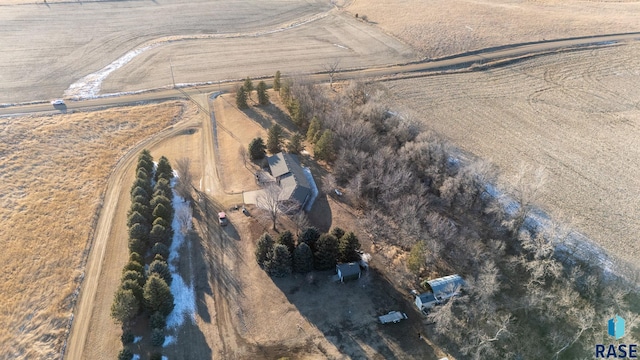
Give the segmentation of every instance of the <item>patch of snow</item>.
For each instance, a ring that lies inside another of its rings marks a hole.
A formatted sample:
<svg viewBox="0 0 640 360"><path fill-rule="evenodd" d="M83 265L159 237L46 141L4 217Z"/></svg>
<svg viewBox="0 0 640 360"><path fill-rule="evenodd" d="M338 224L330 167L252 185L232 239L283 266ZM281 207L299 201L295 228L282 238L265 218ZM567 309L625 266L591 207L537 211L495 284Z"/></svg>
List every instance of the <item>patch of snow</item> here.
<svg viewBox="0 0 640 360"><path fill-rule="evenodd" d="M193 285L194 281L191 278L190 285L186 283L177 271L177 265L179 260L180 250L184 243L184 236L181 231L180 216L177 214L188 213L190 218L191 209L190 204L181 197L174 191L172 201L175 212L172 224L174 235L170 249L170 253L168 261L173 280L170 287L174 298L174 308L167 318L167 328L176 328L182 325L186 317L190 318L192 322L195 322L196 304L196 300L195 289ZM175 177L172 181L172 185L175 184Z"/></svg>
<svg viewBox="0 0 640 360"><path fill-rule="evenodd" d="M160 359L164 360L168 360L168 357L166 356L162 356L162 358Z"/></svg>
<svg viewBox="0 0 640 360"><path fill-rule="evenodd" d="M135 337L134 338L133 344L134 342L134 344L139 342L141 341L143 337L141 336L137 336Z"/></svg>
<svg viewBox="0 0 640 360"><path fill-rule="evenodd" d="M249 33L212 34L187 35L164 37L152 40L135 49L128 52L103 68L86 76L70 85L68 89L64 92L65 97L69 97L75 99L85 99L97 97L100 91L102 83L110 74L132 61L137 56L147 51L166 44L179 41L206 39L216 39L246 37L256 37L284 31L298 27L322 18L327 16L328 12L325 12L288 24L272 29Z"/></svg>
<svg viewBox="0 0 640 360"><path fill-rule="evenodd" d="M306 155L310 155L310 154L307 150L303 150L302 149L301 154Z"/></svg>
<svg viewBox="0 0 640 360"><path fill-rule="evenodd" d="M176 337L171 335L165 337L165 340L162 346L162 347L166 347L170 345L175 343L176 341Z"/></svg>
<svg viewBox="0 0 640 360"><path fill-rule="evenodd" d="M141 358L139 354L134 354L132 358L132 360L140 360Z"/></svg>
<svg viewBox="0 0 640 360"><path fill-rule="evenodd" d="M316 184L311 173L310 169L306 167L303 167L303 171L311 187L312 193L312 195L305 207L305 211L310 211L313 204L318 195L318 189Z"/></svg>
<svg viewBox="0 0 640 360"><path fill-rule="evenodd" d="M340 48L348 50L350 50L349 48L343 45L337 44L334 43L333 45Z"/></svg>

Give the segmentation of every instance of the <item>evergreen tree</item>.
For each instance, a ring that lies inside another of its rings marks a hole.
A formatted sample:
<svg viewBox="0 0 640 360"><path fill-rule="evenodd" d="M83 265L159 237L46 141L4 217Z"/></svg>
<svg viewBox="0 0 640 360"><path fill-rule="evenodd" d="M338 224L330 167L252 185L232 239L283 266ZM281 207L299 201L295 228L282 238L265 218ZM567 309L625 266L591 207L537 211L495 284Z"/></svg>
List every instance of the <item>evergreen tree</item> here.
<svg viewBox="0 0 640 360"><path fill-rule="evenodd" d="M111 316L117 324L128 324L137 314L140 308L140 304L132 291L124 289L118 289L114 295L114 300L111 307Z"/></svg>
<svg viewBox="0 0 640 360"><path fill-rule="evenodd" d="M281 98L284 105L288 107L292 99L291 96L291 82L287 79L283 80L281 84L279 92Z"/></svg>
<svg viewBox="0 0 640 360"><path fill-rule="evenodd" d="M310 247L306 243L302 242L295 249L293 253L293 271L300 273L306 273L313 270L313 254Z"/></svg>
<svg viewBox="0 0 640 360"><path fill-rule="evenodd" d="M407 259L406 264L407 268L414 274L418 275L421 267L425 264L425 255L427 247L424 241L419 241L412 246L411 250Z"/></svg>
<svg viewBox="0 0 640 360"><path fill-rule="evenodd" d="M265 232L259 239L257 243L255 253L257 262L260 266L264 268L265 264L268 260L272 249L274 245L274 242L272 238L269 234Z"/></svg>
<svg viewBox="0 0 640 360"><path fill-rule="evenodd" d="M137 262L141 264L145 263L142 257L139 253L134 252L130 252L129 259L129 261Z"/></svg>
<svg viewBox="0 0 640 360"><path fill-rule="evenodd" d="M145 225L147 224L147 220L143 215L136 211L134 211L129 214L129 216L127 220L127 225L130 229L134 224L141 224Z"/></svg>
<svg viewBox="0 0 640 360"><path fill-rule="evenodd" d="M144 225L150 226L152 219L152 209L149 205L149 201L146 199L142 199L141 196L137 196L132 202L131 207L129 212L129 216L135 212L137 212L143 216L145 220L144 221ZM138 188L139 189L143 191L142 189Z"/></svg>
<svg viewBox="0 0 640 360"><path fill-rule="evenodd" d="M145 253L147 248L146 249L146 244L143 240L136 238L130 238L128 242L128 247L130 252L143 253Z"/></svg>
<svg viewBox="0 0 640 360"><path fill-rule="evenodd" d="M247 93L244 87L239 87L236 91L236 106L240 109L244 109L248 108L247 99Z"/></svg>
<svg viewBox="0 0 640 360"><path fill-rule="evenodd" d="M118 353L118 360L130 360L133 358L133 354L130 349L124 348Z"/></svg>
<svg viewBox="0 0 640 360"><path fill-rule="evenodd" d="M321 235L320 231L317 228L313 227L308 227L303 230L298 239L298 243L304 242L305 243L310 247L312 251L315 251L315 244Z"/></svg>
<svg viewBox="0 0 640 360"><path fill-rule="evenodd" d="M281 83L281 74L279 70L275 73L273 84L273 90L276 91L280 91Z"/></svg>
<svg viewBox="0 0 640 360"><path fill-rule="evenodd" d="M170 251L168 247L168 246L163 243L157 242L159 243L155 243L152 249L152 253L155 257L155 255L160 255L162 258L167 259L169 258Z"/></svg>
<svg viewBox="0 0 640 360"><path fill-rule="evenodd" d="M322 135L316 143L314 148L314 152L315 158L319 160L323 160L329 162L333 160L335 156L335 146L332 133L329 129L323 131Z"/></svg>
<svg viewBox="0 0 640 360"><path fill-rule="evenodd" d="M174 298L167 283L162 278L156 274L152 274L147 280L143 289L143 294L145 302L145 305L149 311L153 312L157 311L166 316L174 309Z"/></svg>
<svg viewBox="0 0 640 360"><path fill-rule="evenodd" d="M126 280L121 283L120 288L120 289L133 291L132 292L138 301L139 304L142 304L143 300L143 290L139 283L135 280Z"/></svg>
<svg viewBox="0 0 640 360"><path fill-rule="evenodd" d="M121 280L121 282L124 282L128 280L132 280L137 282L140 287L144 287L145 279L143 274L139 272L131 270L128 270L123 273Z"/></svg>
<svg viewBox="0 0 640 360"><path fill-rule="evenodd" d="M138 158L137 168L144 168L150 176L151 173L152 174L154 169L153 158L150 153L148 149L143 149L145 150L142 150Z"/></svg>
<svg viewBox="0 0 640 360"><path fill-rule="evenodd" d="M139 186L135 186L137 187L132 188L131 194L132 202L132 207L133 205L133 200L137 198L138 197L145 199L147 203L150 201L150 194L141 187Z"/></svg>
<svg viewBox="0 0 640 360"><path fill-rule="evenodd" d="M291 255L286 245L278 244L273 247L269 260L265 264L265 269L271 276L278 277L283 277L291 273Z"/></svg>
<svg viewBox="0 0 640 360"><path fill-rule="evenodd" d="M148 272L149 277L156 274L162 278L166 283L166 284L170 286L172 281L172 275L168 265L166 261L160 260L155 260L149 265Z"/></svg>
<svg viewBox="0 0 640 360"><path fill-rule="evenodd" d="M162 346L165 340L165 338L164 329L160 328L153 328L151 332L151 342L152 346L158 347Z"/></svg>
<svg viewBox="0 0 640 360"><path fill-rule="evenodd" d="M153 213L154 218L161 218L166 221L170 223L172 222L173 216L172 212L171 210L160 203L154 209Z"/></svg>
<svg viewBox="0 0 640 360"><path fill-rule="evenodd" d="M142 264L134 261L130 261L124 266L123 270L123 274L128 271L133 271L137 272L141 274L144 274L144 268Z"/></svg>
<svg viewBox="0 0 640 360"><path fill-rule="evenodd" d="M311 143L315 143L315 138L317 133L321 132L321 124L317 117L314 116L311 121L308 128L306 136L307 141Z"/></svg>
<svg viewBox="0 0 640 360"><path fill-rule="evenodd" d="M289 230L285 230L285 231L281 233L277 240L277 244L281 244L286 246L290 253L293 253L295 246L293 235Z"/></svg>
<svg viewBox="0 0 640 360"><path fill-rule="evenodd" d="M170 184L170 182L166 179L162 177L155 183L154 190L150 203L153 203L155 197L160 197L166 199L170 204L173 197L173 193ZM155 203L151 205L155 207Z"/></svg>
<svg viewBox="0 0 640 360"><path fill-rule="evenodd" d="M330 233L338 239L340 239L345 235L345 231L341 228L339 227L334 227L331 231Z"/></svg>
<svg viewBox="0 0 640 360"><path fill-rule="evenodd" d="M259 104L261 105L265 105L269 104L269 96L267 92L267 86L265 82L264 81L260 81L257 86L256 88L258 99Z"/></svg>
<svg viewBox="0 0 640 360"><path fill-rule="evenodd" d="M158 225L154 225L149 235L149 240L151 244L161 243L166 245L170 245L171 241L171 234L168 229L161 225L157 224Z"/></svg>
<svg viewBox="0 0 640 360"><path fill-rule="evenodd" d="M132 238L139 239L145 242L148 240L149 230L148 226L138 223L134 223L129 229L129 237Z"/></svg>
<svg viewBox="0 0 640 360"><path fill-rule="evenodd" d="M357 251L360 249L360 245L359 241L353 232L349 232L340 238L339 247L339 258L341 262L352 262L360 260L360 256Z"/></svg>
<svg viewBox="0 0 640 360"><path fill-rule="evenodd" d="M247 94L250 96L251 93L254 89L254 87L251 79L249 78L251 77L247 77L244 82L243 87Z"/></svg>
<svg viewBox="0 0 640 360"><path fill-rule="evenodd" d="M137 178L136 178L131 188L132 200L133 198L134 191L135 191L137 195L137 188L139 187L144 190L146 194L152 194L153 192L150 181L145 180ZM144 197L149 201L148 196Z"/></svg>
<svg viewBox="0 0 640 360"><path fill-rule="evenodd" d="M164 328L166 325L166 316L159 312L154 312L150 317L150 326L152 329L155 328Z"/></svg>
<svg viewBox="0 0 640 360"><path fill-rule="evenodd" d="M314 265L317 270L328 270L336 267L336 260L338 256L339 247L338 240L333 235L329 234L323 234L318 240L316 244L316 250L314 254Z"/></svg>
<svg viewBox="0 0 640 360"><path fill-rule="evenodd" d="M156 183L159 179L163 178L167 180L169 183L173 178L173 171L169 161L165 156L161 156L161 157L158 162L158 163L156 170L155 177Z"/></svg>
<svg viewBox="0 0 640 360"><path fill-rule="evenodd" d="M272 154L275 154L281 151L281 147L283 133L283 130L281 126L276 124L269 129L268 134L267 142L266 146L268 151Z"/></svg>
<svg viewBox="0 0 640 360"><path fill-rule="evenodd" d="M302 144L303 138L299 133L295 133L291 138L286 148L288 153L295 154L300 154L304 149L305 148L303 142Z"/></svg>
<svg viewBox="0 0 640 360"><path fill-rule="evenodd" d="M248 148L249 154L251 160L258 160L263 159L266 155L266 147L262 138L258 137L259 138L254 138L250 143Z"/></svg>

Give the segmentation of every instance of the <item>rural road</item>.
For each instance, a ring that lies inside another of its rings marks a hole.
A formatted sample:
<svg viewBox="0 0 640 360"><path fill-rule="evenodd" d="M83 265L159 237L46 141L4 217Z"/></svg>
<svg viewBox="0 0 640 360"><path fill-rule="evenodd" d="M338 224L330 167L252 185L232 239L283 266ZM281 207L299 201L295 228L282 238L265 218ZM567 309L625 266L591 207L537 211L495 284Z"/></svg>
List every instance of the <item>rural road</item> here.
<svg viewBox="0 0 640 360"><path fill-rule="evenodd" d="M600 45L605 46L624 42L640 40L640 32L616 34L571 38L520 44L516 44L479 50L429 61L375 68L340 71L338 75L339 80L400 76L410 74L417 75L422 72L426 73L430 72L466 68L476 64L488 63L494 61L527 57L558 51L574 49L586 46ZM192 96L217 91L230 91L241 81L190 87L182 89L160 89L134 94L127 94L76 101L69 100L65 106L55 108L48 102L40 102L21 105L21 104L0 108L0 116L20 115L31 113L79 110L85 109L126 105L177 98L184 98L184 92ZM328 73L316 73L310 75L311 79L321 81L328 81Z"/></svg>
<svg viewBox="0 0 640 360"><path fill-rule="evenodd" d="M147 147L194 124L186 122L167 129L144 141L127 153L117 164L108 180L104 200L87 264L81 293L74 312L74 320L64 356L67 359L81 359L91 318L95 296L109 233L120 191L123 187L125 170L136 160L136 156L142 148ZM465 68L475 64L508 59L512 59L587 46L602 45L609 45L621 42L640 40L640 33L629 33L547 41L507 46L482 50L432 61L375 68L345 71L340 72L339 79L372 78L399 76L416 76L420 73ZM54 108L47 102L11 106L0 108L0 116L18 115L31 113L67 111L127 105L185 97L185 93L192 97L200 97L215 91L230 91L238 83L230 83L191 87L183 89L159 89L137 94L130 94L77 101L68 101L65 107ZM204 170L209 175L205 184L205 192L219 190L213 167ZM212 157L212 139L207 137L203 156ZM317 73L309 76L315 80L328 80L328 74ZM211 134L210 124L205 124L205 134ZM225 336L233 337L231 333Z"/></svg>

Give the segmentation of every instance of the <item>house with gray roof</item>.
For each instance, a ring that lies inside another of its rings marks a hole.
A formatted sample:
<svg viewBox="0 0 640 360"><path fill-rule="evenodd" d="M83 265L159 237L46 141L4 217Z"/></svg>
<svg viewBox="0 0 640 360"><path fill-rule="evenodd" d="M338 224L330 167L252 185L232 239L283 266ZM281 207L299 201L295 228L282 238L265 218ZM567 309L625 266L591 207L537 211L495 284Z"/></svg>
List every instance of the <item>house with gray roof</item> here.
<svg viewBox="0 0 640 360"><path fill-rule="evenodd" d="M271 173L282 190L280 194L280 201L295 201L303 208L308 205L313 196L313 187L300 164L294 155L281 152L267 158Z"/></svg>
<svg viewBox="0 0 640 360"><path fill-rule="evenodd" d="M461 288L465 286L465 282L459 275L455 274L427 281L427 285L428 291L422 294L416 295L415 302L418 309L422 311L427 311L437 305L445 302L450 298L459 294Z"/></svg>

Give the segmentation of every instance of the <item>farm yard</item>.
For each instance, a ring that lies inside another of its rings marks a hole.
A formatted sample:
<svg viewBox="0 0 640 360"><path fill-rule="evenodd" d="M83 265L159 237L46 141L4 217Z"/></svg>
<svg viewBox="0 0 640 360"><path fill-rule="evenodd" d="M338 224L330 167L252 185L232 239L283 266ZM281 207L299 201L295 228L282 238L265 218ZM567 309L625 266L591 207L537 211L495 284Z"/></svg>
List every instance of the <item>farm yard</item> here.
<svg viewBox="0 0 640 360"><path fill-rule="evenodd" d="M293 126L274 92L271 106L239 111L233 104L233 93L208 103L219 119L217 132L220 148L213 148L212 122L191 103L175 101L56 114L0 117L0 215L2 254L4 281L0 298L5 307L0 316L0 358L58 358L64 350L68 359L114 359L121 348L119 326L112 322L109 311L127 254L126 212L129 202L128 185L134 174L134 159L143 146L174 161L185 156L191 160L195 190L202 200L194 206L194 242L182 249L180 269L185 279L192 278L198 296L194 321L179 329L174 343L160 349L171 358L397 358L437 359L449 354L420 334L426 321L416 310L409 292L415 282L406 272L408 250L370 238L361 211L348 206L330 191L319 198L308 217L324 231L336 225L356 231L364 249L373 255L373 268L355 282L330 283L331 271L272 279L255 263L255 241L270 226L252 206L248 217L235 210L244 190L257 188L251 167L240 164L239 147L277 121L289 131ZM246 77L272 76L276 70L303 80L308 73L325 72L332 62L341 70L364 69L356 76L366 78L368 68L433 59L493 47L561 38L640 31L640 1L479 0L452 1L291 1L249 2L189 1L51 1L0 0L0 105L69 96L91 96L172 86L172 82L214 84ZM640 45L631 41L544 54L495 67L473 67L471 71L383 81L393 111L417 119L464 151L496 164L500 172L500 185L515 186L520 169L545 168L547 179L536 201L555 218L588 237L617 259L636 266L640 253L639 175L640 77ZM409 318L397 324L379 325L375 319L391 310L405 311ZM305 154L304 160L320 183L327 181L327 169ZM222 230L210 213L226 210L231 224ZM68 337L71 318L81 330ZM202 91L194 101L209 97ZM294 227L284 219L278 226Z"/></svg>
<svg viewBox="0 0 640 360"><path fill-rule="evenodd" d="M640 93L636 90L640 77L640 46L633 44L543 56L502 67L481 71L388 82L388 87L399 103L436 132L441 133L462 149L494 163L500 168L504 183L513 184L523 165L532 171L542 166L547 174L547 182L542 188L538 202L555 217L587 235L608 252L637 267L640 254L640 219L638 200L640 196L640 173L637 165L640 161Z"/></svg>

